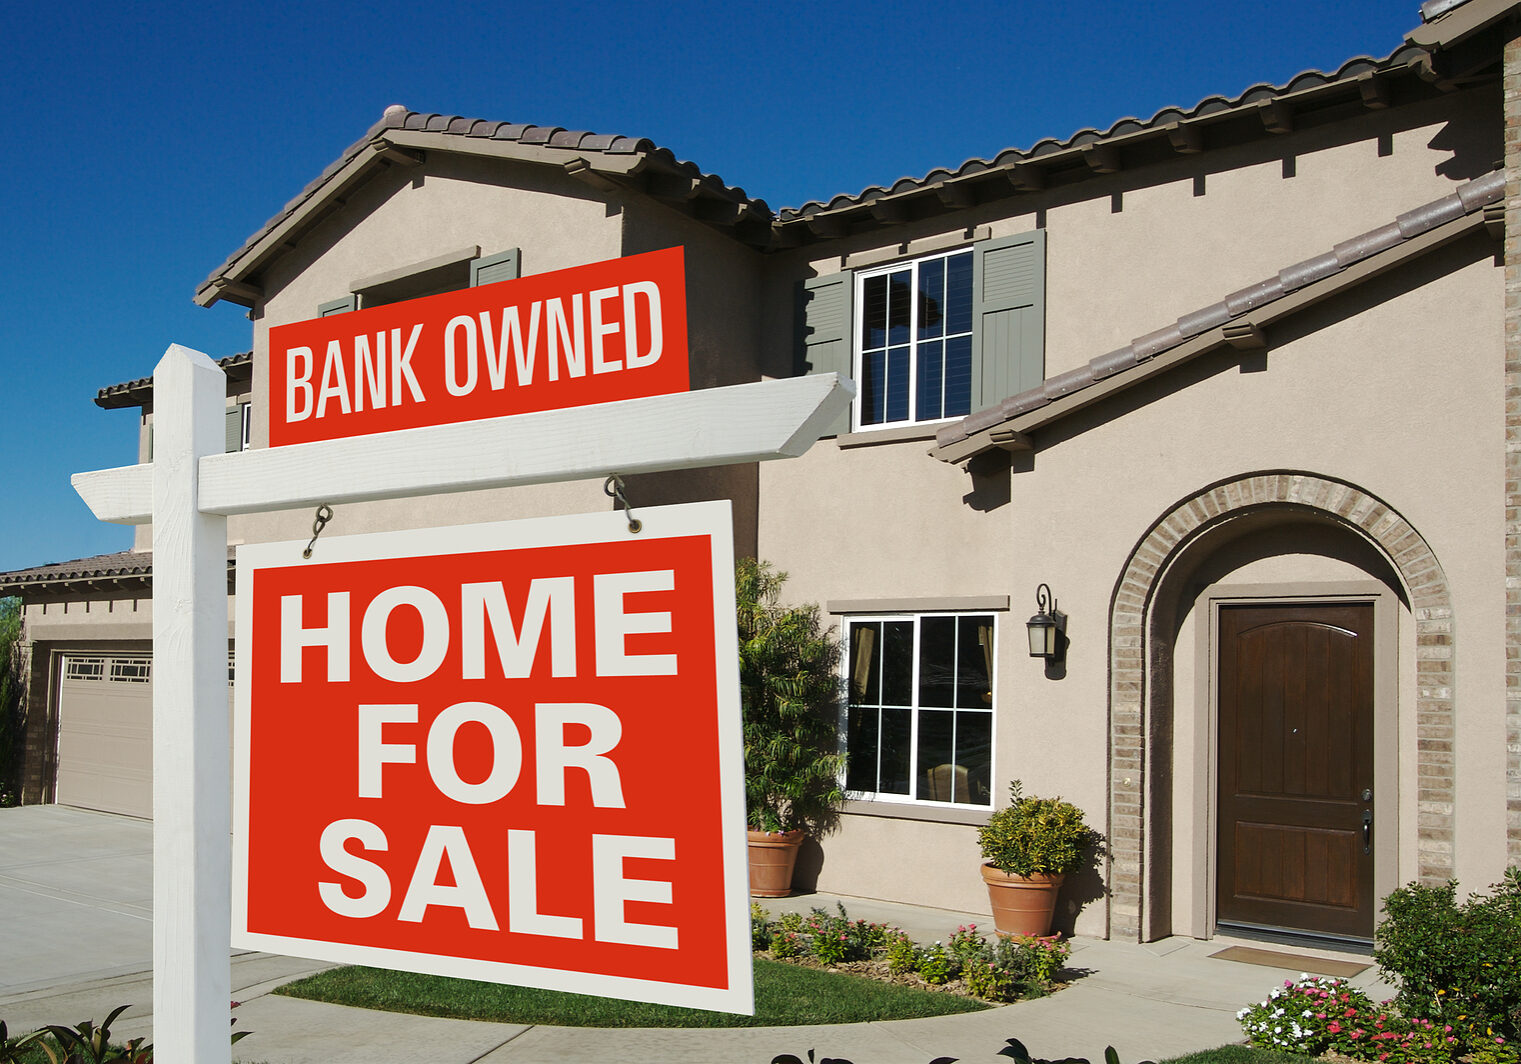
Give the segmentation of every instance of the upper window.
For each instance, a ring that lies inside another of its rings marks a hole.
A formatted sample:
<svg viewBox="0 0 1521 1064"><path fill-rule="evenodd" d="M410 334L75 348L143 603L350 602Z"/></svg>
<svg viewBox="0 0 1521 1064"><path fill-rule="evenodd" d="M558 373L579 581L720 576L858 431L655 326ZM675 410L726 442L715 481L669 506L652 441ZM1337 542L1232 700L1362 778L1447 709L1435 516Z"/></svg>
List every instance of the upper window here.
<svg viewBox="0 0 1521 1064"><path fill-rule="evenodd" d="M983 240L966 247L906 261L804 279L800 286L796 352L799 372L834 372L857 382L857 401L821 434L830 435L959 418L1041 384L1044 378L1045 230Z"/></svg>
<svg viewBox="0 0 1521 1064"><path fill-rule="evenodd" d="M848 760L846 789L861 796L893 800L947 803L984 807L991 806L994 636L994 617L990 614L951 614L849 619L847 623L845 660L849 693L844 729Z"/></svg>
<svg viewBox="0 0 1521 1064"><path fill-rule="evenodd" d="M856 380L858 384L857 426L864 427L914 421L934 421L971 413L973 257L970 250L935 256L857 274Z"/></svg>

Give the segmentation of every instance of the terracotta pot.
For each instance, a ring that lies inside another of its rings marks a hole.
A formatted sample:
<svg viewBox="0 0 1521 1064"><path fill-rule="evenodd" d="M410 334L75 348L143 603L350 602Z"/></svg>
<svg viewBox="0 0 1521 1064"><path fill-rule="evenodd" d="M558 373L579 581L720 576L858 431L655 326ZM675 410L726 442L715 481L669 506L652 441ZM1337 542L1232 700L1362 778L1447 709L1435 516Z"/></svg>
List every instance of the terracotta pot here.
<svg viewBox="0 0 1521 1064"><path fill-rule="evenodd" d="M747 832L748 838L750 892L752 896L772 898L788 897L791 892L791 882L799 848L805 836L804 831L770 833L751 830Z"/></svg>
<svg viewBox="0 0 1521 1064"><path fill-rule="evenodd" d="M986 862L981 867L982 875L987 886L994 917L995 929L1000 935L1044 937L1050 934L1058 891L1065 877L1061 874L1024 877L1005 872Z"/></svg>

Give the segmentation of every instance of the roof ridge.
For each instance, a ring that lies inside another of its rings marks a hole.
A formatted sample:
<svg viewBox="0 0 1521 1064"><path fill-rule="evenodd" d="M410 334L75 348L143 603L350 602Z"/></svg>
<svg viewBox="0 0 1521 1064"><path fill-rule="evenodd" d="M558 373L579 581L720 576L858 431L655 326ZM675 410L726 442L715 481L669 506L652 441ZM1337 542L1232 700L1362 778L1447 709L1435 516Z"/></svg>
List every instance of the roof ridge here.
<svg viewBox="0 0 1521 1064"><path fill-rule="evenodd" d="M1502 168L1458 186L1453 192L1398 215L1395 220L1336 244L1330 250L1283 268L1274 275L1231 293L1224 298L1179 317L1174 323L1133 339L1128 345L1092 359L1086 364L1058 375L940 429L936 434L937 447L950 447L978 433L1090 387L1107 378L1139 366L1194 337L1229 324L1304 287L1334 275L1363 260L1501 200L1505 191L1505 172Z"/></svg>

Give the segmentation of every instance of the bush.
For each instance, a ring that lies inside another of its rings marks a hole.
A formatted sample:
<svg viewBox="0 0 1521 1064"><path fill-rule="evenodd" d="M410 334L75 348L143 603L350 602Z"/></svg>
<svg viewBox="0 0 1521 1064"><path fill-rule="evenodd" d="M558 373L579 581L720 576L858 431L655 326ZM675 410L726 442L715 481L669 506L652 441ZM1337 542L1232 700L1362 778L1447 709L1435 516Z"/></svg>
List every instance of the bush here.
<svg viewBox="0 0 1521 1064"><path fill-rule="evenodd" d="M741 559L736 566L736 599L748 826L754 830L770 832L805 830L816 835L830 824L845 796L840 784L846 759L839 751L838 716L842 682L838 670L838 645L820 621L817 605L786 607L777 604L785 574L753 559Z"/></svg>
<svg viewBox="0 0 1521 1064"><path fill-rule="evenodd" d="M911 938L903 931L897 931L889 935L886 947L886 960L890 973L897 975L903 975L915 971L918 959L918 950Z"/></svg>
<svg viewBox="0 0 1521 1064"><path fill-rule="evenodd" d="M1406 1017L1387 1003L1376 1006L1366 994L1338 979L1301 974L1298 980L1288 980L1261 1003L1243 1009L1237 1014L1250 1043L1258 1048L1316 1056L1329 1052L1354 1059L1394 1064L1449 1064L1459 1047L1454 1033L1427 1019Z"/></svg>
<svg viewBox="0 0 1521 1064"><path fill-rule="evenodd" d="M1464 1052L1501 1053L1501 1059L1517 1059L1511 1047L1521 1041L1521 869L1509 868L1500 883L1457 904L1455 882L1434 888L1413 883L1391 893L1385 900L1385 918L1376 931L1375 959L1386 974L1394 977L1400 988L1395 1002L1403 1015L1427 1018L1439 1028L1449 1028Z"/></svg>
<svg viewBox="0 0 1521 1064"><path fill-rule="evenodd" d="M21 600L17 598L0 598L0 807L15 806L20 802L20 788L17 773L22 737L22 720L18 652L21 633Z"/></svg>
<svg viewBox="0 0 1521 1064"><path fill-rule="evenodd" d="M1015 780L1010 785L1012 804L993 813L978 833L983 858L1004 872L1021 876L1068 874L1077 870L1097 838L1096 833L1086 826L1083 813L1076 807L1058 797L1048 799L1022 796L1021 781Z"/></svg>

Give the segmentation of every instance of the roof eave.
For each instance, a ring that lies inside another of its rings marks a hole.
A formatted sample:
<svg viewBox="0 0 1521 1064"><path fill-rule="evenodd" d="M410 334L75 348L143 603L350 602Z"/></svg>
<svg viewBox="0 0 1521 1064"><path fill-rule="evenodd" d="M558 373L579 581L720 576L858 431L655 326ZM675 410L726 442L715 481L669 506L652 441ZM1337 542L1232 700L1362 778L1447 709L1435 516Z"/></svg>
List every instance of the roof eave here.
<svg viewBox="0 0 1521 1064"><path fill-rule="evenodd" d="M1337 273L1292 292L1177 345L1141 363L1022 414L985 427L953 443L931 447L929 454L945 462L959 465L984 452L999 449L1033 449L1029 435L1069 415L1190 360L1227 346L1246 347L1257 345L1240 341L1246 326L1258 333L1298 312L1355 287L1368 280L1485 227L1484 211L1474 211L1351 265Z"/></svg>

